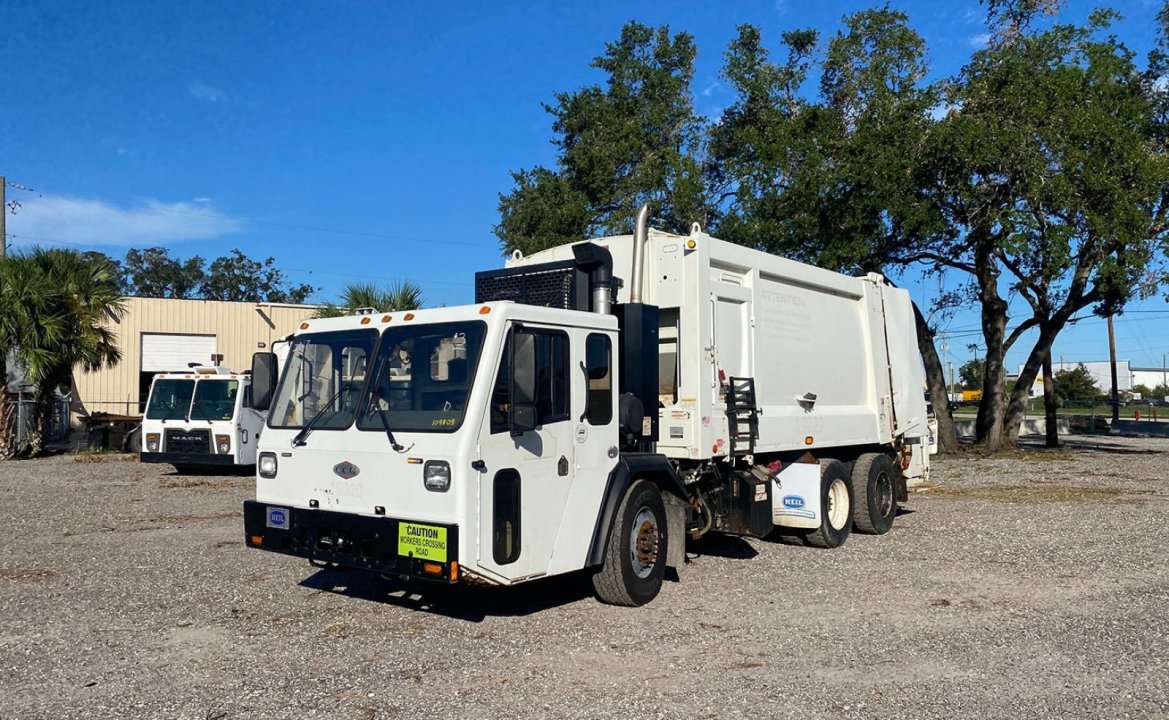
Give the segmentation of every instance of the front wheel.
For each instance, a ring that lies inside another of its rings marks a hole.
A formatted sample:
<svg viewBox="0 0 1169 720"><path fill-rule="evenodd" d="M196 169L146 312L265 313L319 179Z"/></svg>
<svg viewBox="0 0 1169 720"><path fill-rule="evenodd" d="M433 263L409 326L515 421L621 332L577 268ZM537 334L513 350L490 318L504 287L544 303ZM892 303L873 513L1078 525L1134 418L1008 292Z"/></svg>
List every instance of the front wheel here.
<svg viewBox="0 0 1169 720"><path fill-rule="evenodd" d="M660 591L665 573L667 529L664 505L658 487L647 480L637 480L628 489L618 509L611 528L602 568L593 577L593 585L599 599L605 603L630 607L643 605L654 599Z"/></svg>
<svg viewBox="0 0 1169 720"><path fill-rule="evenodd" d="M819 528L804 537L808 545L826 548L834 548L844 544L850 533L853 519L852 515L853 493L850 475L844 464L837 460L821 460L821 522Z"/></svg>

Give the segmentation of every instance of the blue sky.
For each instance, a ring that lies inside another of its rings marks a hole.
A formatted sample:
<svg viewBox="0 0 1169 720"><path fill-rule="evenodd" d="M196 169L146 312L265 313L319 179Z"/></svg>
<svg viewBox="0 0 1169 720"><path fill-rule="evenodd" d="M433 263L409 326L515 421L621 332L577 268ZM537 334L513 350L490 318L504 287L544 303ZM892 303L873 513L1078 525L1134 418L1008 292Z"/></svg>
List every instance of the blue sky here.
<svg viewBox="0 0 1169 720"><path fill-rule="evenodd" d="M256 257L274 256L292 280L321 287L314 300L330 300L347 281L408 279L422 284L428 304L470 302L474 271L500 266L499 244L492 233L499 193L511 189L510 171L553 162L550 119L541 106L556 94L602 80L588 64L630 19L694 34L699 51L694 91L698 111L713 117L733 100L719 74L723 51L740 23L758 24L774 46L782 30L811 26L832 34L844 15L874 3L719 2L455 3L356 2L69 2L0 0L5 31L0 53L5 79L0 111L0 174L36 193L9 187L8 198L22 205L7 221L12 248L60 244L123 256L128 248L163 244L178 256L216 257L237 247ZM935 75L954 74L984 39L981 5L971 2L892 2L927 40ZM1169 312L1128 313L1116 322L1120 355L1138 365L1160 365L1169 347ZM1126 15L1115 31L1143 56L1153 41L1156 2L1112 3ZM1066 332L1055 355L1087 360L1107 357L1104 321L1089 320ZM971 356L966 344L977 342L977 316L964 312L948 322L955 364ZM937 282L905 277L917 300L930 300ZM1071 2L1063 18L1080 21L1094 4ZM1163 311L1160 299L1135 309Z"/></svg>

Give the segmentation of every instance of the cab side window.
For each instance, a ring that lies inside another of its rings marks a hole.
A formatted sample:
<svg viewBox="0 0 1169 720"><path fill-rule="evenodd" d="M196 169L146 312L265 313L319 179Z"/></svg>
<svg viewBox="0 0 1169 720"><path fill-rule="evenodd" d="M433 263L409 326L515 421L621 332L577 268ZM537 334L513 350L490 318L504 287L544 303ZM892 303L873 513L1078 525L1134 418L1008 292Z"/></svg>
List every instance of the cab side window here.
<svg viewBox="0 0 1169 720"><path fill-rule="evenodd" d="M535 336L536 362L536 405L537 427L570 419L570 369L569 338L565 332L529 328L525 331ZM507 432L509 404L509 367L511 352L511 335L504 347L491 399L491 433Z"/></svg>
<svg viewBox="0 0 1169 720"><path fill-rule="evenodd" d="M611 342L607 335L593 333L588 335L586 341L587 402L587 419L590 425L608 425L612 418L612 383L611 360Z"/></svg>

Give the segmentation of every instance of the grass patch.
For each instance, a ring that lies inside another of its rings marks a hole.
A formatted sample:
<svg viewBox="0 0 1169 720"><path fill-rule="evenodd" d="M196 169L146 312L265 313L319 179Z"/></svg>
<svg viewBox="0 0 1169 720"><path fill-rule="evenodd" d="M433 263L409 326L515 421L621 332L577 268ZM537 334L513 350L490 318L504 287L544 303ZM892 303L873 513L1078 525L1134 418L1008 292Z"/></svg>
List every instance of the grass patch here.
<svg viewBox="0 0 1169 720"><path fill-rule="evenodd" d="M73 462L81 464L100 464L110 462L126 462L138 459L137 455L98 450L87 450L73 455Z"/></svg>
<svg viewBox="0 0 1169 720"><path fill-rule="evenodd" d="M1140 502L1139 495L1151 495L1153 491L1147 491L1044 483L1029 485L939 486L932 489L930 494L945 498L969 499L1013 503L1083 503L1106 504L1135 503Z"/></svg>
<svg viewBox="0 0 1169 720"><path fill-rule="evenodd" d="M55 577L56 573L50 570L44 569L0 569L0 579L18 582L32 583L45 581Z"/></svg>

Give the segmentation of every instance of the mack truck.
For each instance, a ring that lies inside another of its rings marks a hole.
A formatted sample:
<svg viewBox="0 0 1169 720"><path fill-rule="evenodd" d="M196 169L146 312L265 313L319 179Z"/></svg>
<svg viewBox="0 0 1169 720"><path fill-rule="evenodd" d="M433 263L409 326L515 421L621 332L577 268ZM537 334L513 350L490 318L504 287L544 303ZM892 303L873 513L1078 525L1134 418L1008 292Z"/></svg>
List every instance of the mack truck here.
<svg viewBox="0 0 1169 720"><path fill-rule="evenodd" d="M251 374L234 372L228 368L196 366L185 372L160 373L153 378L142 422L140 462L172 464L179 473L214 467L249 467L255 464L257 443L264 425L264 414L251 406Z"/></svg>
<svg viewBox="0 0 1169 720"><path fill-rule="evenodd" d="M718 240L695 224L687 236L651 230L643 207L633 235L598 238L507 260L504 268L476 273L474 305L304 321L292 336L283 371L265 352L253 357L253 405L270 411L259 444L255 499L244 502L245 541L250 547L306 558L316 565L362 569L396 578L505 586L586 570L600 601L629 607L647 603L659 594L666 570L684 563L687 539L720 532L834 549L855 530L878 535L889 532L909 484L928 478L932 439L910 297L876 274L850 277Z"/></svg>

